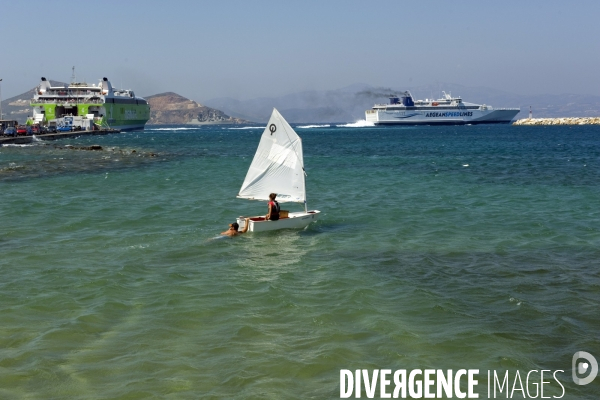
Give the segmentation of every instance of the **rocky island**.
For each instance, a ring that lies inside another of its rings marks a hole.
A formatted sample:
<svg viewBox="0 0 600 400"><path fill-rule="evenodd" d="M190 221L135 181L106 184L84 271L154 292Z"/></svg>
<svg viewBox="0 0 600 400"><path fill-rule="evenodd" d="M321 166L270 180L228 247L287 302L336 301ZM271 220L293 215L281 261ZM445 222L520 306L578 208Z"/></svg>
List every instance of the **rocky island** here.
<svg viewBox="0 0 600 400"><path fill-rule="evenodd" d="M147 123L154 125L177 124L207 125L220 124L247 124L252 122L229 116L219 110L205 106L172 92L168 92L146 97L151 109L150 119Z"/></svg>

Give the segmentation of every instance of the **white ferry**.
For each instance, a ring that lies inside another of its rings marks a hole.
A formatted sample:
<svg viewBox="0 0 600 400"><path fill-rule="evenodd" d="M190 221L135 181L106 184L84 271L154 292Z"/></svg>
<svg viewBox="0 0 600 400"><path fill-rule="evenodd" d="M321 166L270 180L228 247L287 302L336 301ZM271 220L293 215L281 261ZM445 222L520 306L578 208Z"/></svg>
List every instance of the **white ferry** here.
<svg viewBox="0 0 600 400"><path fill-rule="evenodd" d="M432 125L439 124L452 125L475 124L504 123L510 123L519 112L520 108L494 108L486 104L481 105L465 102L459 97L453 97L443 91L443 98L435 100L431 99L414 101L410 92L406 91L399 96L390 96L390 104L375 104L372 109L366 111L366 121L379 125L405 124L410 125Z"/></svg>

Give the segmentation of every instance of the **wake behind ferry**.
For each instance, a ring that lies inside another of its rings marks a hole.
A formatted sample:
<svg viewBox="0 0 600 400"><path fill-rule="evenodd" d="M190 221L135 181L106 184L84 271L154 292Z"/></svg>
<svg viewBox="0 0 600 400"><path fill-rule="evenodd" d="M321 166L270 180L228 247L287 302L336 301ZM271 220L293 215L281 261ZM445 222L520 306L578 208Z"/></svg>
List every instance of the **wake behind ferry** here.
<svg viewBox="0 0 600 400"><path fill-rule="evenodd" d="M147 101L140 97L136 97L133 91L114 89L106 77L97 84L90 84L73 82L67 86L51 86L49 81L42 77L40 85L36 88L31 104L33 108L32 124L57 126L59 131L61 127L78 126L85 130L96 128L123 130L139 130L143 129L150 116L150 108Z"/></svg>
<svg viewBox="0 0 600 400"><path fill-rule="evenodd" d="M443 91L443 98L435 100L431 99L413 101L412 93L406 91L399 96L390 96L390 104L375 104L372 109L366 111L366 121L379 125L405 124L410 125L432 125L436 124L453 125L499 123L510 123L516 115L520 112L520 108L494 108L485 104L481 105L465 102L459 97L453 97Z"/></svg>

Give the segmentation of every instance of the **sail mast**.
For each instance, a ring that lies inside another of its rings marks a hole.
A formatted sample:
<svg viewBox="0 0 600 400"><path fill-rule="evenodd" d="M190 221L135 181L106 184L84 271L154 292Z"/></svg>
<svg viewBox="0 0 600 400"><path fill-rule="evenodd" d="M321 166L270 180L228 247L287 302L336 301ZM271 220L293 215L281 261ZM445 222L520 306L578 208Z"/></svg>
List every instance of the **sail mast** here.
<svg viewBox="0 0 600 400"><path fill-rule="evenodd" d="M308 213L307 202L306 190L306 186L305 181L306 183L305 177L306 179L306 173L304 167L304 165L302 165L303 177L304 185L304 199L305 213Z"/></svg>

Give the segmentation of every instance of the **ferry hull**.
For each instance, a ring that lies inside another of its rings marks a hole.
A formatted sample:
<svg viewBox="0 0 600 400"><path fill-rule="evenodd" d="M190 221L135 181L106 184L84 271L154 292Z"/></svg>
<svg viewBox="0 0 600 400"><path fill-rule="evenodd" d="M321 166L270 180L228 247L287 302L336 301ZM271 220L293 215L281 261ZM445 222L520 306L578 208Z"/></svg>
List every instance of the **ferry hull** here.
<svg viewBox="0 0 600 400"><path fill-rule="evenodd" d="M276 221L271 221L265 220L264 216L260 216L250 217L248 232L260 232L284 229L300 229L304 228L313 222L317 222L320 211L316 210L311 210L307 212L295 212L289 213L287 218L283 218ZM243 229L245 225L245 217L238 217L237 222L240 229Z"/></svg>
<svg viewBox="0 0 600 400"><path fill-rule="evenodd" d="M150 114L150 109L148 105L126 105L115 107L111 104L103 104L101 108L96 104L78 104L76 108L78 116L85 116L89 113L91 108L97 107L96 113L104 116L94 122L101 127L124 131L135 130L143 130L145 125L149 118ZM39 110L43 110L44 118L47 120L57 119L56 107L58 107L54 104L30 103L34 108L34 116L39 113Z"/></svg>
<svg viewBox="0 0 600 400"><path fill-rule="evenodd" d="M140 124L120 125L111 125L110 128L115 130L124 131L133 131L144 130L145 126L145 123L140 123Z"/></svg>
<svg viewBox="0 0 600 400"><path fill-rule="evenodd" d="M434 110L374 110L368 110L366 114L366 121L371 122L376 125L458 125L477 124L510 123L520 111L519 109L473 110L464 111L459 109L438 111Z"/></svg>

